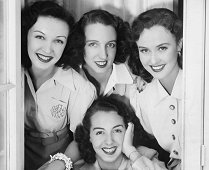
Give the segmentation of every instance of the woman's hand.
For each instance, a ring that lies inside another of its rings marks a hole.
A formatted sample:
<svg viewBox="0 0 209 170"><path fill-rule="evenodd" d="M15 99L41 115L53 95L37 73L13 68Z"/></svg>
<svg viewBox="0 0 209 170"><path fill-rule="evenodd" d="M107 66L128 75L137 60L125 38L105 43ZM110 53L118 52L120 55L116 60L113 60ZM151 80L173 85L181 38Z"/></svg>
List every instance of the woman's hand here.
<svg viewBox="0 0 209 170"><path fill-rule="evenodd" d="M145 89L147 84L147 82L143 80L140 76L136 76L134 80L134 82L136 85L136 87L139 93Z"/></svg>
<svg viewBox="0 0 209 170"><path fill-rule="evenodd" d="M125 133L125 134L123 142L123 150L122 150L124 154L128 157L130 157L128 156L132 153L130 152L136 151L136 149L133 145L133 138L134 132L133 134L134 130L134 124L132 123L128 123L128 127Z"/></svg>

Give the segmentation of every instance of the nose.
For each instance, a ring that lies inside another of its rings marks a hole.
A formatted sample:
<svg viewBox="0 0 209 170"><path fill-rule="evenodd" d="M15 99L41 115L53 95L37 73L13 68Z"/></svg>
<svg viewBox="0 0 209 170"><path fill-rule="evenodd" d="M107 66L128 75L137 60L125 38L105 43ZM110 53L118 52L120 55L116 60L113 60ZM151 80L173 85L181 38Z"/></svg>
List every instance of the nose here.
<svg viewBox="0 0 209 170"><path fill-rule="evenodd" d="M52 42L46 41L43 47L44 52L49 53L51 53L52 49Z"/></svg>
<svg viewBox="0 0 209 170"><path fill-rule="evenodd" d="M106 144L110 145L111 144L113 143L113 139L112 134L107 134L106 137Z"/></svg>
<svg viewBox="0 0 209 170"><path fill-rule="evenodd" d="M156 53L152 52L150 56L150 62L151 64L155 64L157 61L157 57Z"/></svg>
<svg viewBox="0 0 209 170"><path fill-rule="evenodd" d="M108 56L107 48L105 47L101 47L100 53L100 57L101 59L106 60Z"/></svg>

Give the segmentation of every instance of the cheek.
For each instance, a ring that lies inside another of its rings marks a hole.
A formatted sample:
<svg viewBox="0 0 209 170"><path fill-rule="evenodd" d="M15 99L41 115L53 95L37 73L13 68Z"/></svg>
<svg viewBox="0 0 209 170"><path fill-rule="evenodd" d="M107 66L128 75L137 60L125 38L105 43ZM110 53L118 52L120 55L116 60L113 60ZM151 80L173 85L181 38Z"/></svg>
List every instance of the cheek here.
<svg viewBox="0 0 209 170"><path fill-rule="evenodd" d="M168 61L176 62L178 57L178 55L176 51L175 50L171 51L166 55L170 57L167 58Z"/></svg>
<svg viewBox="0 0 209 170"><path fill-rule="evenodd" d="M85 51L84 59L87 63L87 61L91 61L96 54L96 50L94 50L86 48Z"/></svg>
<svg viewBox="0 0 209 170"><path fill-rule="evenodd" d="M149 57L144 55L140 55L140 57L139 58L143 66L146 66L148 64L149 58Z"/></svg>
<svg viewBox="0 0 209 170"><path fill-rule="evenodd" d="M55 45L54 48L54 50L57 54L58 56L59 54L60 58L63 53L66 45L58 46Z"/></svg>
<svg viewBox="0 0 209 170"><path fill-rule="evenodd" d="M116 49L109 49L108 52L108 56L113 62L115 59L116 53Z"/></svg>

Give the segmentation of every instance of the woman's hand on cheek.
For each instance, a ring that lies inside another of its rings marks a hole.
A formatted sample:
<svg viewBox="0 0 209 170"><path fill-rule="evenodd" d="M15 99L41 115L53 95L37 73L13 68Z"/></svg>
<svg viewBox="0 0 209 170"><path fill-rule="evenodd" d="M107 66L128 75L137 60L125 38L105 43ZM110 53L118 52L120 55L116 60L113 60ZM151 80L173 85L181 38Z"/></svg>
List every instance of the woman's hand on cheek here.
<svg viewBox="0 0 209 170"><path fill-rule="evenodd" d="M126 130L123 142L123 150L122 150L124 154L128 157L129 157L130 153L136 150L136 149L133 145L133 138L134 132L133 134L134 130L134 124L132 123L128 123L128 128Z"/></svg>

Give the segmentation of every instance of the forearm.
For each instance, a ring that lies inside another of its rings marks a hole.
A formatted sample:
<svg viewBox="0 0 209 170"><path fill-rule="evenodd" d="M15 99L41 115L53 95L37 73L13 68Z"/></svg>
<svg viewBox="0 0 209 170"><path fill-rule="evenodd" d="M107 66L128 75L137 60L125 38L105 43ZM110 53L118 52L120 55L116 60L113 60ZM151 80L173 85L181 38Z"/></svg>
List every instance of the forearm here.
<svg viewBox="0 0 209 170"><path fill-rule="evenodd" d="M77 143L74 141L72 141L68 146L65 152L65 155L70 158L71 158L72 162L74 163L78 161L79 159L80 161L81 156L80 158L80 154Z"/></svg>
<svg viewBox="0 0 209 170"><path fill-rule="evenodd" d="M71 161L74 163L80 159L80 156L77 143L74 141L72 141L68 146L64 154L69 158L71 158ZM64 161L60 160L56 160L50 163L48 161L46 164L39 168L39 170L65 170L65 165Z"/></svg>

